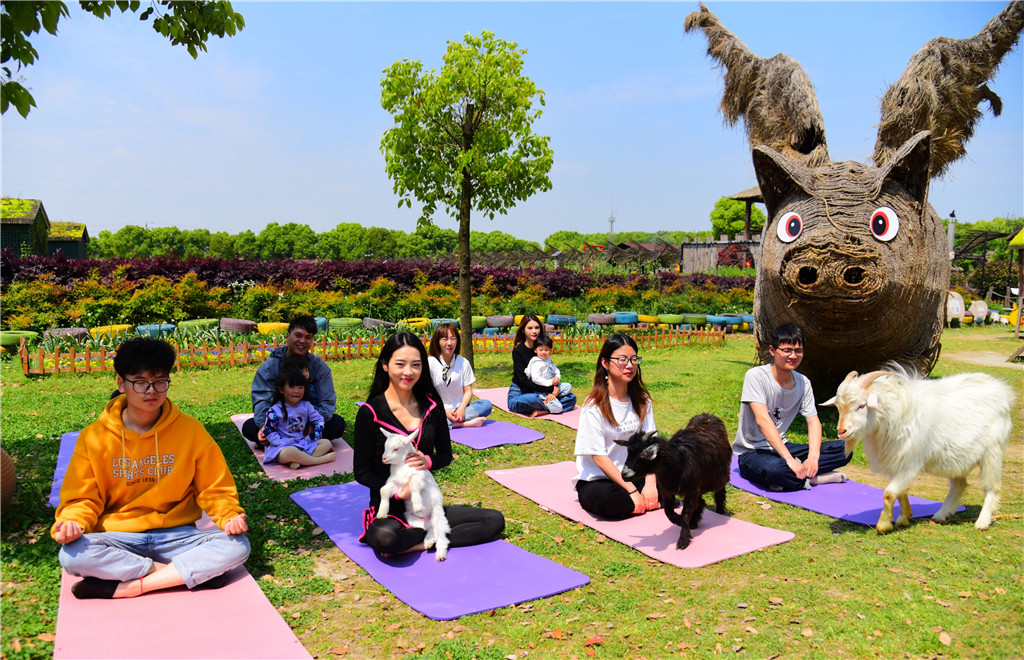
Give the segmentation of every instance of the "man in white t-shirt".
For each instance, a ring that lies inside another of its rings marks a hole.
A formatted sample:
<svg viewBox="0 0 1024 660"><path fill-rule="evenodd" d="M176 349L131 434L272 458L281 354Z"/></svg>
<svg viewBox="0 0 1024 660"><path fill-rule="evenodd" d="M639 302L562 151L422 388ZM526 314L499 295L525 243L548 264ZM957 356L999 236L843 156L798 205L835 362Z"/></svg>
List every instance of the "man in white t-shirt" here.
<svg viewBox="0 0 1024 660"><path fill-rule="evenodd" d="M773 358L771 363L749 369L744 378L738 427L732 450L738 457L741 476L763 488L779 491L810 489L814 484L846 482L846 475L835 470L847 464L851 457L846 455L845 444L841 441L822 442L821 427L814 402L811 384L807 377L795 371L803 359L804 336L794 324L786 324L773 329L769 341L769 351ZM806 418L808 430L807 445L788 442L785 434L798 412Z"/></svg>

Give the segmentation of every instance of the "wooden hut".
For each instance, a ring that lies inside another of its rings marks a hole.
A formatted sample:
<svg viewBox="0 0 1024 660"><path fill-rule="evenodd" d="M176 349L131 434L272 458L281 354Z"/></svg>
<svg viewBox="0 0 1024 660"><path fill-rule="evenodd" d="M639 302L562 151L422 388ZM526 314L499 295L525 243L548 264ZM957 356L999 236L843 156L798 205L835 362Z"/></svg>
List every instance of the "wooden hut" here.
<svg viewBox="0 0 1024 660"><path fill-rule="evenodd" d="M89 240L87 229L84 223L66 222L51 222L47 247L48 255L54 255L59 251L69 258L74 259L86 259L87 244Z"/></svg>
<svg viewBox="0 0 1024 660"><path fill-rule="evenodd" d="M744 240L750 241L752 237L751 230L751 221L752 205L755 203L764 203L759 186L755 186L746 190L728 196L729 199L745 202Z"/></svg>
<svg viewBox="0 0 1024 660"><path fill-rule="evenodd" d="M40 200L5 198L0 199L0 247L13 249L19 254L33 254L45 256L47 252L47 241L50 228L50 221Z"/></svg>

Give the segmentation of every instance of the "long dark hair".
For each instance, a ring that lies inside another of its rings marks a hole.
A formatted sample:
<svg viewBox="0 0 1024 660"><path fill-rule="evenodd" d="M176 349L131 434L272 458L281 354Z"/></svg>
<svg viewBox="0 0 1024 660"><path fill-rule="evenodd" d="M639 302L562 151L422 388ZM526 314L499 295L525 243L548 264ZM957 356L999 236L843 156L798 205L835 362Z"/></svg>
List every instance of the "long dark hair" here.
<svg viewBox="0 0 1024 660"><path fill-rule="evenodd" d="M454 335L456 339L456 344L453 355L456 356L460 355L461 341L460 333L454 323L441 323L436 328L430 340L428 352L430 356L440 359L442 352L440 345L440 340L450 334Z"/></svg>
<svg viewBox="0 0 1024 660"><path fill-rule="evenodd" d="M273 396L272 405L285 401L282 391L285 386L297 386L301 385L304 389L304 400L308 394L308 380L301 370L291 369L293 370L282 371L277 378ZM288 406L285 404L281 406L284 421L288 420Z"/></svg>
<svg viewBox="0 0 1024 660"><path fill-rule="evenodd" d="M387 390L390 384L389 374L384 370L384 365L388 364L396 351L403 346L411 346L419 352L422 365L421 375L413 387L412 392L423 413L427 411L428 397L436 402L441 400L434 386L430 374L427 352L419 338L411 332L396 332L387 340L382 348L375 367L374 377L367 395L367 402Z"/></svg>
<svg viewBox="0 0 1024 660"><path fill-rule="evenodd" d="M608 372L602 363L609 360L612 354L621 347L627 345L638 351L637 343L628 335L616 333L608 337L604 343L598 357L593 387L585 403L591 403L597 406L606 420L613 425L617 424L610 405L608 393ZM642 373L640 364L636 364L636 376L629 383L627 389L629 399L640 420L644 419L651 400L650 394L642 380Z"/></svg>
<svg viewBox="0 0 1024 660"><path fill-rule="evenodd" d="M514 346L525 342L526 338L525 333L525 326L531 321L537 322L540 327L540 336L544 336L545 332L544 325L537 315L533 314L524 314L514 338L513 345Z"/></svg>

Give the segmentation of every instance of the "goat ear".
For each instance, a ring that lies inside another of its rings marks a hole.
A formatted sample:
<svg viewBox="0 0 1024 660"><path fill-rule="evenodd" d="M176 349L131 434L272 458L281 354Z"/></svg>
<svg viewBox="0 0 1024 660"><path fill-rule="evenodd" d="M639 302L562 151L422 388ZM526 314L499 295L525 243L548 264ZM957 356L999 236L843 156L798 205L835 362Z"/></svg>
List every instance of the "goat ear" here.
<svg viewBox="0 0 1024 660"><path fill-rule="evenodd" d="M877 393L872 392L868 394L867 401L867 406L872 409L879 409L879 398Z"/></svg>
<svg viewBox="0 0 1024 660"><path fill-rule="evenodd" d="M835 406L836 404L836 396L833 396L833 397L826 401L818 404L820 406Z"/></svg>
<svg viewBox="0 0 1024 660"><path fill-rule="evenodd" d="M622 439L616 438L613 440L615 444L622 446L628 446L628 439Z"/></svg>
<svg viewBox="0 0 1024 660"><path fill-rule="evenodd" d="M650 461L655 459L657 457L658 449L659 444L652 444L644 449L641 453L640 456L642 459Z"/></svg>

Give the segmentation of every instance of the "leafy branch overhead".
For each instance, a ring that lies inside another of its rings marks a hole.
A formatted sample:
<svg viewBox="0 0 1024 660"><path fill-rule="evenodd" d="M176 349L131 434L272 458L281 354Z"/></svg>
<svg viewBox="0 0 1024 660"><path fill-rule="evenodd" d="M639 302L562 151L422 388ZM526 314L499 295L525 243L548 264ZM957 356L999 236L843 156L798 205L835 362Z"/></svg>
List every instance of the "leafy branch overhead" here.
<svg viewBox="0 0 1024 660"><path fill-rule="evenodd" d="M0 61L0 113L5 113L12 104L24 118L36 104L33 96L23 84L24 78L18 75L22 69L36 62L40 55L29 39L42 29L56 37L60 20L70 15L67 5L60 1L44 0L6 1L0 2ZM138 15L141 21L152 19L152 28L168 39L172 45L183 45L193 58L197 58L200 50L207 51L206 43L211 35L220 37L231 36L245 27L242 15L234 11L230 2L220 0L212 2L196 2L184 0L155 0ZM124 13L137 13L143 4L138 0L80 0L79 5L85 11L101 19L109 17L115 8Z"/></svg>

